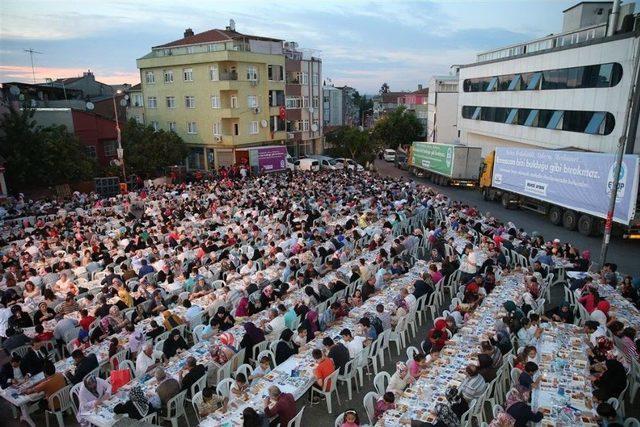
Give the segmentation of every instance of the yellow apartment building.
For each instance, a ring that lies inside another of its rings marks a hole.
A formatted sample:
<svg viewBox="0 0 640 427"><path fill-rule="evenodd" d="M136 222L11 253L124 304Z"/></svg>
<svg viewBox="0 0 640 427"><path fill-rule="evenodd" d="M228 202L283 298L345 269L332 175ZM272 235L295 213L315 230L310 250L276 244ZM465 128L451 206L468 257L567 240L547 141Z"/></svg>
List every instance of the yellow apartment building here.
<svg viewBox="0 0 640 427"><path fill-rule="evenodd" d="M285 59L282 40L241 34L236 31L232 21L225 30L215 29L196 34L189 28L184 33L183 38L152 48L150 53L137 60L137 66L140 70L142 99L145 123L157 129L171 130L179 134L191 148L186 167L193 169L208 169L234 163L235 159L234 148L255 146L285 144L287 140L285 98Z"/></svg>

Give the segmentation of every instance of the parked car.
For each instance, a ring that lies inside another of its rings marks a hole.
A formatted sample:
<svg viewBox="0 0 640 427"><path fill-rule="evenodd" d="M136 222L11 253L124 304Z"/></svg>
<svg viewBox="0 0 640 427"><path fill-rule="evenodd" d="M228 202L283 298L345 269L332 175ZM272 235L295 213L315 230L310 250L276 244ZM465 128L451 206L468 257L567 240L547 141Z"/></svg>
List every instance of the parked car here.
<svg viewBox="0 0 640 427"><path fill-rule="evenodd" d="M305 171L307 170L314 171L319 171L320 169L319 162L317 159L309 158L305 158L294 161L294 165L296 170L301 170Z"/></svg>
<svg viewBox="0 0 640 427"><path fill-rule="evenodd" d="M392 162L395 160L396 154L396 150L390 149L385 149L383 155L383 159L388 162Z"/></svg>
<svg viewBox="0 0 640 427"><path fill-rule="evenodd" d="M355 170L359 172L360 172L364 171L364 167L355 162L354 160L345 158L336 158L335 161L335 165L336 165L338 169L345 168L345 161L348 169Z"/></svg>
<svg viewBox="0 0 640 427"><path fill-rule="evenodd" d="M313 158L319 161L320 169L335 170L339 168L336 164L337 164L336 160L333 158L328 156L318 155L313 155L309 158Z"/></svg>

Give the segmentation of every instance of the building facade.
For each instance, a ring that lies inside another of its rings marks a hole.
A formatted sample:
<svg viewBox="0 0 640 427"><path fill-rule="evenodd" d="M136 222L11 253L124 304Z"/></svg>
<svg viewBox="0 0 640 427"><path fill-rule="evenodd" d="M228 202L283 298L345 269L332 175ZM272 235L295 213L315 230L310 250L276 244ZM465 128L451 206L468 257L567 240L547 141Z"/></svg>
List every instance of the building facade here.
<svg viewBox="0 0 640 427"><path fill-rule="evenodd" d="M83 73L83 76L79 77L63 78L52 81L52 85L73 90L81 90L85 97L110 96L114 94L115 90L112 86L100 82L96 80L94 74L90 69Z"/></svg>
<svg viewBox="0 0 640 427"><path fill-rule="evenodd" d="M447 143L452 143L458 141L457 129L458 75L445 75L443 76L434 76L430 79L428 89L426 135L426 140L430 142Z"/></svg>
<svg viewBox="0 0 640 427"><path fill-rule="evenodd" d="M343 125L342 98L342 91L332 85L323 85L323 121L325 127L335 127Z"/></svg>
<svg viewBox="0 0 640 427"><path fill-rule="evenodd" d="M188 28L181 39L152 48L151 52L136 62L140 70L145 123L155 128L174 131L192 148L186 166L193 169L205 169L233 164L234 160L234 148L265 145L284 144L286 139L285 81L284 76L285 60L281 40L247 35L236 32L232 24L224 30L212 30L197 34Z"/></svg>
<svg viewBox="0 0 640 427"><path fill-rule="evenodd" d="M317 154L322 153L322 139L324 123L322 118L323 110L321 103L322 98L321 73L322 63L320 59L298 50L296 42L285 42L284 47L286 82L285 92L286 124L287 137L286 144L290 155L297 157L304 155Z"/></svg>
<svg viewBox="0 0 640 427"><path fill-rule="evenodd" d="M484 154L500 146L581 150L600 152L615 152L618 141L625 131L623 125L628 99L634 84L634 67L638 60L639 33L633 30L636 18L632 15L633 3L625 5L619 21L610 23L602 10L611 2L602 2L600 7L578 5L565 11L565 27L568 31L539 39L478 54L476 63L461 66L459 79L458 126L460 141L471 146L481 146ZM640 146L630 137L627 144L627 153L640 153ZM637 121L637 114L630 119Z"/></svg>
<svg viewBox="0 0 640 427"><path fill-rule="evenodd" d="M342 125L347 126L355 126L360 123L359 110L359 106L355 103L354 97L357 91L353 88L348 86L344 86L342 87L338 87L342 93L342 108L341 106L342 114Z"/></svg>
<svg viewBox="0 0 640 427"><path fill-rule="evenodd" d="M401 106L405 107L407 111L414 113L422 126L422 132L419 136L423 138L427 137L428 125L428 100L429 88L424 88L419 83L417 91L405 93L397 98L397 106Z"/></svg>
<svg viewBox="0 0 640 427"><path fill-rule="evenodd" d="M127 107L126 112L126 119L128 120L133 119L137 122L141 124L145 124L144 113L144 97L142 91L141 84L136 84L129 89L129 98Z"/></svg>

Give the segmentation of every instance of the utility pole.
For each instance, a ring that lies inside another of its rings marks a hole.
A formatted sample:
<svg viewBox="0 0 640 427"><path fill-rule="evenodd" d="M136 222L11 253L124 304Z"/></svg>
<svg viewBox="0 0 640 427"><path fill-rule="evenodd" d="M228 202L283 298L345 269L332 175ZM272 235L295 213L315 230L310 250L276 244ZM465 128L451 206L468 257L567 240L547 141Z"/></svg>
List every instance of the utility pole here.
<svg viewBox="0 0 640 427"><path fill-rule="evenodd" d="M41 52L36 51L31 48L27 49L24 49L25 52L29 53L30 57L32 72L33 81L34 85L36 83L35 74L35 70L33 58L33 54L44 54Z"/></svg>

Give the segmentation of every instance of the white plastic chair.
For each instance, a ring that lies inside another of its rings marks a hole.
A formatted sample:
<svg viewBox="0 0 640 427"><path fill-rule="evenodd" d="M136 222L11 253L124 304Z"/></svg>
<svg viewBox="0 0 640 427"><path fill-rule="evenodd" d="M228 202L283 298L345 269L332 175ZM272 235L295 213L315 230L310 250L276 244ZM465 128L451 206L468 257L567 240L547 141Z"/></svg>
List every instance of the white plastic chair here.
<svg viewBox="0 0 640 427"><path fill-rule="evenodd" d="M627 418L624 422L624 427L640 427L640 421L639 421L635 418L629 417L631 418Z"/></svg>
<svg viewBox="0 0 640 427"><path fill-rule="evenodd" d="M390 342L394 342L396 346L398 356L401 354L400 349L405 347L407 327L407 318L401 318L398 322L391 334L390 333L389 340Z"/></svg>
<svg viewBox="0 0 640 427"><path fill-rule="evenodd" d="M415 354L417 354L420 352L417 348L413 346L409 346L406 350L407 360L412 360Z"/></svg>
<svg viewBox="0 0 640 427"><path fill-rule="evenodd" d="M141 423L145 423L153 425L157 425L158 424L157 419L158 416L156 412L153 412L149 414L141 419L140 420Z"/></svg>
<svg viewBox="0 0 640 427"><path fill-rule="evenodd" d="M383 395L386 391L386 389L390 381L391 377L389 373L385 371L380 371L374 378L374 387L378 395Z"/></svg>
<svg viewBox="0 0 640 427"><path fill-rule="evenodd" d="M49 427L49 415L55 415L58 422L59 427L64 427L64 422L63 417L64 413L73 407L73 405L70 394L71 386L66 386L53 394L47 399L48 407L45 411L45 416L46 426ZM58 401L58 409L55 409L55 402Z"/></svg>
<svg viewBox="0 0 640 427"><path fill-rule="evenodd" d="M194 327L192 333L194 344L196 344L202 341L203 339L202 335L203 336L206 325L201 324Z"/></svg>
<svg viewBox="0 0 640 427"><path fill-rule="evenodd" d="M192 398L192 405L197 418L198 422L202 422L200 415L200 408L203 401L202 391L199 391L193 395Z"/></svg>
<svg viewBox="0 0 640 427"><path fill-rule="evenodd" d="M79 411L79 397L80 389L83 384L84 383L80 382L79 383L72 386L70 390L70 395L72 406L72 410L76 416Z"/></svg>
<svg viewBox="0 0 640 427"><path fill-rule="evenodd" d="M230 395L230 389L233 384L234 384L234 380L230 378L225 378L219 382L216 388L216 393L224 397L229 397Z"/></svg>
<svg viewBox="0 0 640 427"><path fill-rule="evenodd" d="M620 403L618 399L614 397L611 398L606 401L617 411L620 406Z"/></svg>
<svg viewBox="0 0 640 427"><path fill-rule="evenodd" d="M298 412L294 418L289 421L286 427L300 427L305 406L303 406L299 412Z"/></svg>
<svg viewBox="0 0 640 427"><path fill-rule="evenodd" d="M258 355L256 361L256 366L262 358L266 356L270 358L271 360L271 366L274 367L276 366L275 356L273 352L269 350L262 350Z"/></svg>
<svg viewBox="0 0 640 427"><path fill-rule="evenodd" d="M343 412L337 416L334 423L334 427L341 427L344 421L344 419L345 413Z"/></svg>
<svg viewBox="0 0 640 427"><path fill-rule="evenodd" d="M313 401L314 394L321 394L325 396L326 401L327 405L328 413L332 414L332 394L335 392L338 401L338 405L341 405L339 394L337 388L337 378L340 370L336 370L331 374L325 378L324 382L323 389L321 390L315 387L311 387L311 400Z"/></svg>
<svg viewBox="0 0 640 427"><path fill-rule="evenodd" d="M373 426L375 423L375 404L379 396L374 392L368 392L364 397L363 401L363 405L365 409L367 416L369 420L369 424Z"/></svg>
<svg viewBox="0 0 640 427"><path fill-rule="evenodd" d="M171 422L172 427L178 427L179 425L178 421L180 417L184 417L187 423L187 426L189 427L190 425L188 418L186 414L184 401L186 396L187 390L184 390L171 399L167 403L167 416L160 416L159 419L160 423L167 421Z"/></svg>
<svg viewBox="0 0 640 427"><path fill-rule="evenodd" d="M352 358L344 367L344 373L338 375L338 381L346 383L348 394L348 400L352 400L352 383L355 379L356 390L358 391L358 382L356 377L357 371L354 366L356 360Z"/></svg>
<svg viewBox="0 0 640 427"><path fill-rule="evenodd" d="M236 370L234 374L234 378L235 377L240 373L241 373L246 377L244 378L249 378L253 371L253 368L248 364L241 364Z"/></svg>

